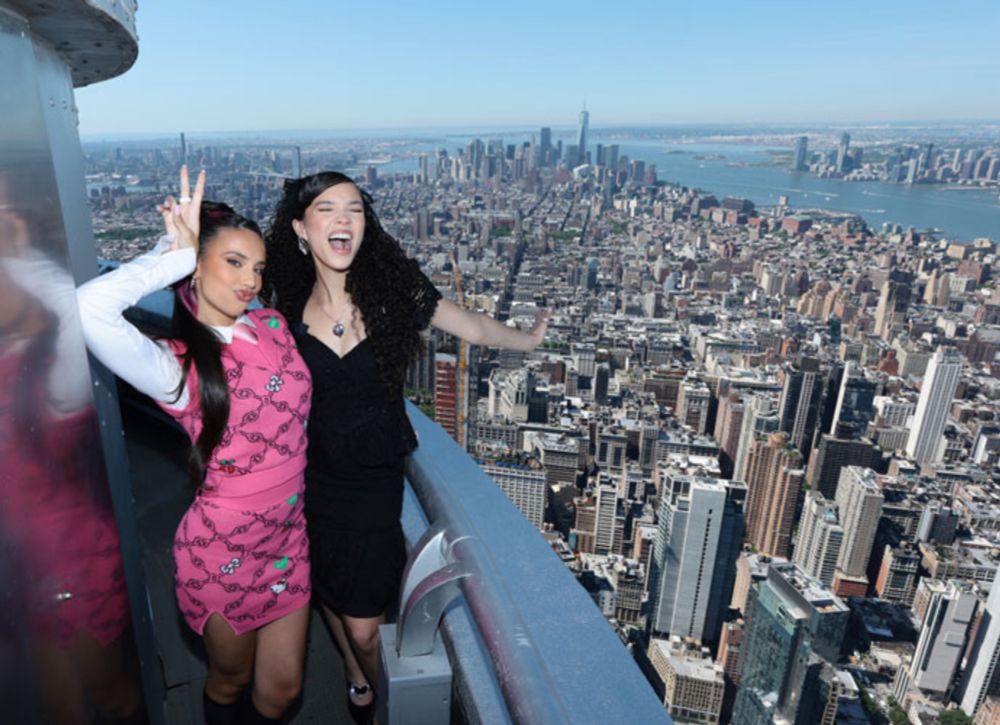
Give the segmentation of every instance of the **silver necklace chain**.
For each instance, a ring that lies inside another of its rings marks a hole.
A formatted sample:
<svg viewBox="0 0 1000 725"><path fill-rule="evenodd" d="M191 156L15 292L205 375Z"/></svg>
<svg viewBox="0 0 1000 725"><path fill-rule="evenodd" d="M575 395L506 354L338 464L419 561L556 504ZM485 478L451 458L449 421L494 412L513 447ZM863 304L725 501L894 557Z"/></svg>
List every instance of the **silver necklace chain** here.
<svg viewBox="0 0 1000 725"><path fill-rule="evenodd" d="M323 313L327 317L333 321L333 327L329 330L337 337L343 337L345 332L347 332L347 328L344 324L344 318L350 319L354 312L354 303L352 303L349 296L343 310L344 314L335 317L325 310L322 303L319 303L319 311Z"/></svg>
<svg viewBox="0 0 1000 725"><path fill-rule="evenodd" d="M342 320L342 317L336 317L327 312L320 303L319 308L322 313L335 323L331 330L334 335L339 338L343 336L346 330L346 328ZM353 305L349 302L347 304L347 311L351 311L353 309Z"/></svg>

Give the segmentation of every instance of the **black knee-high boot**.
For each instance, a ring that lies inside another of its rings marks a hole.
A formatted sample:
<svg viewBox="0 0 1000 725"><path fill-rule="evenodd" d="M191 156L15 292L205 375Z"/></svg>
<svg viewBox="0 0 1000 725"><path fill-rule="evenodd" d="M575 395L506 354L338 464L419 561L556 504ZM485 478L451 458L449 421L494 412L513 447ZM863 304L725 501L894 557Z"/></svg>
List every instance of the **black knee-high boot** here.
<svg viewBox="0 0 1000 725"><path fill-rule="evenodd" d="M240 706L239 702L228 704L222 704L215 701L210 698L207 693L203 691L203 708L206 725L237 725L240 712Z"/></svg>
<svg viewBox="0 0 1000 725"><path fill-rule="evenodd" d="M241 712L240 725L268 725L282 722L284 718L274 718L266 717L258 711L253 702L252 696L248 696L245 701Z"/></svg>
<svg viewBox="0 0 1000 725"><path fill-rule="evenodd" d="M240 712L240 725L272 725L272 723L277 723L284 722L284 718L276 717L269 717L260 714L260 710L253 704L253 698L249 696L244 704L243 702L243 708Z"/></svg>

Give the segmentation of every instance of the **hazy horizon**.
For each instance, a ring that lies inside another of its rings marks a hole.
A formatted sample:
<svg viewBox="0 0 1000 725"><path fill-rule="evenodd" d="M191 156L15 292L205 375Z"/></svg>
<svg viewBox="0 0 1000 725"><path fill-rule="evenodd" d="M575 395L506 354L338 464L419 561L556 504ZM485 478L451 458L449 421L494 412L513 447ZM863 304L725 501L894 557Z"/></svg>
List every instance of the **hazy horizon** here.
<svg viewBox="0 0 1000 725"><path fill-rule="evenodd" d="M345 127L226 129L178 129L128 132L96 132L79 134L83 142L96 142L108 140L139 141L176 138L182 132L191 140L206 137L235 138L284 134L302 137L310 135L334 135L350 138L347 134L366 134L394 138L391 134L447 134L463 135L473 132L487 135L493 132L537 133L540 128L547 126L556 134L573 135L578 128L574 124L554 125L541 122L526 122L505 124L479 124ZM886 120L863 122L832 122L824 124L792 121L767 123L729 122L669 122L642 124L608 123L600 125L590 124L591 135L628 131L685 130L736 130L751 133L783 133L790 134L851 129L873 131L881 129L888 130L970 128L980 125L1000 127L1000 118L971 120L949 119L925 120Z"/></svg>
<svg viewBox="0 0 1000 725"><path fill-rule="evenodd" d="M501 10L436 0L417 6L389 1L375 13L357 4L304 3L279 8L256 1L233 6L180 0L169 4L142 3L136 16L140 51L134 67L119 77L77 91L81 134L256 132L262 130L462 128L524 126L572 127L585 103L594 127L694 124L833 124L977 122L1000 118L1000 97L987 89L1000 87L1000 58L985 52L1000 21L1000 5L982 0L944 6L929 0L842 3L837 7L723 0L712 5L710 19L702 9L642 0L611 12L561 0L543 4L513 0Z"/></svg>

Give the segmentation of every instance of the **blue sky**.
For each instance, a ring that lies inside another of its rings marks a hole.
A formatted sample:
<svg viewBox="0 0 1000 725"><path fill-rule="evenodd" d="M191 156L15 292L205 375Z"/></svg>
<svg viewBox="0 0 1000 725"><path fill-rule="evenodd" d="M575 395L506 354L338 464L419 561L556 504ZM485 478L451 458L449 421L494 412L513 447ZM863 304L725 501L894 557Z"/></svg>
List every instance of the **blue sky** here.
<svg viewBox="0 0 1000 725"><path fill-rule="evenodd" d="M124 76L77 91L82 135L128 133L507 125L572 126L585 97L594 127L622 124L820 122L1000 119L1000 55L994 51L1000 25L1000 3L995 0L822 2L812 0L696 2L667 0L616 3L554 0L487 2L344 2L328 0L243 1L139 0L139 58Z"/></svg>

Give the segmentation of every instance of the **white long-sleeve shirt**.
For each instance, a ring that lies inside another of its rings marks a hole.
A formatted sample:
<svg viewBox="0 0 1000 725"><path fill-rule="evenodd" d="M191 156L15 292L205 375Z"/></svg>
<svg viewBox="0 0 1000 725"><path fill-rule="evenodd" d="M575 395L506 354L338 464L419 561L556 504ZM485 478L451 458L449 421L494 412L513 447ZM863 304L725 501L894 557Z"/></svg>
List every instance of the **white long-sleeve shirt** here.
<svg viewBox="0 0 1000 725"><path fill-rule="evenodd" d="M112 271L88 281L76 290L84 339L88 348L110 370L141 392L173 408L184 409L189 401L187 387L177 392L184 373L175 353L163 342L152 340L124 318L123 313L146 295L165 288L192 273L197 262L194 248L169 250L171 239L163 236L149 253L144 254Z"/></svg>
<svg viewBox="0 0 1000 725"><path fill-rule="evenodd" d="M46 384L47 400L51 413L58 415L70 415L91 403L89 376L86 369L79 364L84 344L79 329L73 279L65 267L35 250L25 249L19 257L0 257L0 264L11 284L21 289L55 318L57 325L51 363L47 371Z"/></svg>

